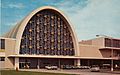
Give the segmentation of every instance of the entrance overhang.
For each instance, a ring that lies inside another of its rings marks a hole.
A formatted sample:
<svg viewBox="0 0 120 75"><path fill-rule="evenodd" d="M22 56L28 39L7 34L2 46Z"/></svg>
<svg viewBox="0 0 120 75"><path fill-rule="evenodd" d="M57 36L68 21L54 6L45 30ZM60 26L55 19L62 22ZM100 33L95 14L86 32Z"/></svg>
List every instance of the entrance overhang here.
<svg viewBox="0 0 120 75"><path fill-rule="evenodd" d="M54 56L50 55L52 56L48 55L11 55L7 56L10 57L23 58L58 58L65 59L63 58L68 59L104 59L102 60L106 59L108 60L115 59L116 61L116 58L110 58L96 57L86 57L72 56L62 56L52 55Z"/></svg>
<svg viewBox="0 0 120 75"><path fill-rule="evenodd" d="M5 55L0 55L0 57L5 57Z"/></svg>
<svg viewBox="0 0 120 75"><path fill-rule="evenodd" d="M79 59L79 57L73 56L62 56L52 55L54 56L46 55L10 55L7 57L19 57L17 58L21 57L25 58L23 57L28 58L61 58L74 59Z"/></svg>
<svg viewBox="0 0 120 75"><path fill-rule="evenodd" d="M107 50L105 49L114 50L120 50L120 48L110 47L103 47L99 49L102 50Z"/></svg>

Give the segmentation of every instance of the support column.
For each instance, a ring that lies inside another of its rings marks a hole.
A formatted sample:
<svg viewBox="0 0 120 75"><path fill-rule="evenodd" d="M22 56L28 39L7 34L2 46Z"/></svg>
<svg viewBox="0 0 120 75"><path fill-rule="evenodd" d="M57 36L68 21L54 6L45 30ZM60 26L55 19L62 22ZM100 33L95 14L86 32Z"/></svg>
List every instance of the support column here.
<svg viewBox="0 0 120 75"><path fill-rule="evenodd" d="M81 64L80 63L80 59L76 59L75 61L74 59L74 65L76 66L80 66Z"/></svg>
<svg viewBox="0 0 120 75"><path fill-rule="evenodd" d="M87 63L89 64L86 65L90 66L90 61L88 59Z"/></svg>
<svg viewBox="0 0 120 75"><path fill-rule="evenodd" d="M39 61L39 57L38 60L37 69L41 69L38 67L40 66Z"/></svg>
<svg viewBox="0 0 120 75"><path fill-rule="evenodd" d="M113 48L111 51L111 57L112 55L111 59L112 57L111 62L111 71L113 71L113 63L114 65L113 58ZM112 41L112 40L111 39L111 41Z"/></svg>
<svg viewBox="0 0 120 75"><path fill-rule="evenodd" d="M111 49L111 59L112 57L111 62L111 71L113 71L113 64L114 64L113 60L114 52L113 54L113 49ZM110 37L111 43L111 47L115 47L113 45L113 41L115 41L111 38Z"/></svg>
<svg viewBox="0 0 120 75"><path fill-rule="evenodd" d="M58 59L58 64L60 70L61 68L61 63L60 59Z"/></svg>
<svg viewBox="0 0 120 75"><path fill-rule="evenodd" d="M19 70L19 58L15 58L15 65L14 69L18 68Z"/></svg>
<svg viewBox="0 0 120 75"><path fill-rule="evenodd" d="M113 59L111 59L111 71L113 71Z"/></svg>

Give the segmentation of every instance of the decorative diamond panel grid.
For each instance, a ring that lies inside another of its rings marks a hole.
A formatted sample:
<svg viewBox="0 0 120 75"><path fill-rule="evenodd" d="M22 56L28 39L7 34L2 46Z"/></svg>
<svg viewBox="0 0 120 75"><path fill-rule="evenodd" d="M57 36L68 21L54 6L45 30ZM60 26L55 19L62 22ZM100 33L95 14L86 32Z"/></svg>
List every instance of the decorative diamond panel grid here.
<svg viewBox="0 0 120 75"><path fill-rule="evenodd" d="M39 12L32 17L26 26L22 36L20 48L20 54L35 54L40 55L38 54L47 55L66 55L73 56L74 54L74 49L72 37L69 29L68 28L69 24L68 26L66 22L65 24L65 20L63 20L62 16L54 11L50 10L43 10Z"/></svg>

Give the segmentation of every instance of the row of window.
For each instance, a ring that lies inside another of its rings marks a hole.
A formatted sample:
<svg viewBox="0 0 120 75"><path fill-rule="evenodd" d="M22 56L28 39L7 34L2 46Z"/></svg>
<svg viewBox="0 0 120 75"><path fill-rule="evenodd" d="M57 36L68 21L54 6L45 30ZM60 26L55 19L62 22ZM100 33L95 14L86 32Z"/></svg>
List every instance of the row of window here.
<svg viewBox="0 0 120 75"><path fill-rule="evenodd" d="M120 48L120 40L116 39L113 39L105 38L105 46L108 47L115 47Z"/></svg>

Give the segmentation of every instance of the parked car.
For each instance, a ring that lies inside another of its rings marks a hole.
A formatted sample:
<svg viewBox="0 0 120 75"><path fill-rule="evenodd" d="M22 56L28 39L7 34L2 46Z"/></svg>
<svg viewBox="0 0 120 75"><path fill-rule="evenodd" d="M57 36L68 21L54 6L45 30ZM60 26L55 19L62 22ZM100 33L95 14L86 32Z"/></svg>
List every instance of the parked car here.
<svg viewBox="0 0 120 75"><path fill-rule="evenodd" d="M100 67L97 65L93 65L92 67L91 65L90 71L93 72L99 72L100 71Z"/></svg>
<svg viewBox="0 0 120 75"><path fill-rule="evenodd" d="M74 66L72 65L63 65L62 68L65 69L74 69Z"/></svg>
<svg viewBox="0 0 120 75"><path fill-rule="evenodd" d="M58 67L56 66L52 66L48 65L50 66L45 66L46 69L51 70L57 70Z"/></svg>
<svg viewBox="0 0 120 75"><path fill-rule="evenodd" d="M62 68L65 69L89 69L91 67L87 66L80 66L68 65L63 65Z"/></svg>
<svg viewBox="0 0 120 75"><path fill-rule="evenodd" d="M89 69L91 67L87 66L79 66L79 69Z"/></svg>

